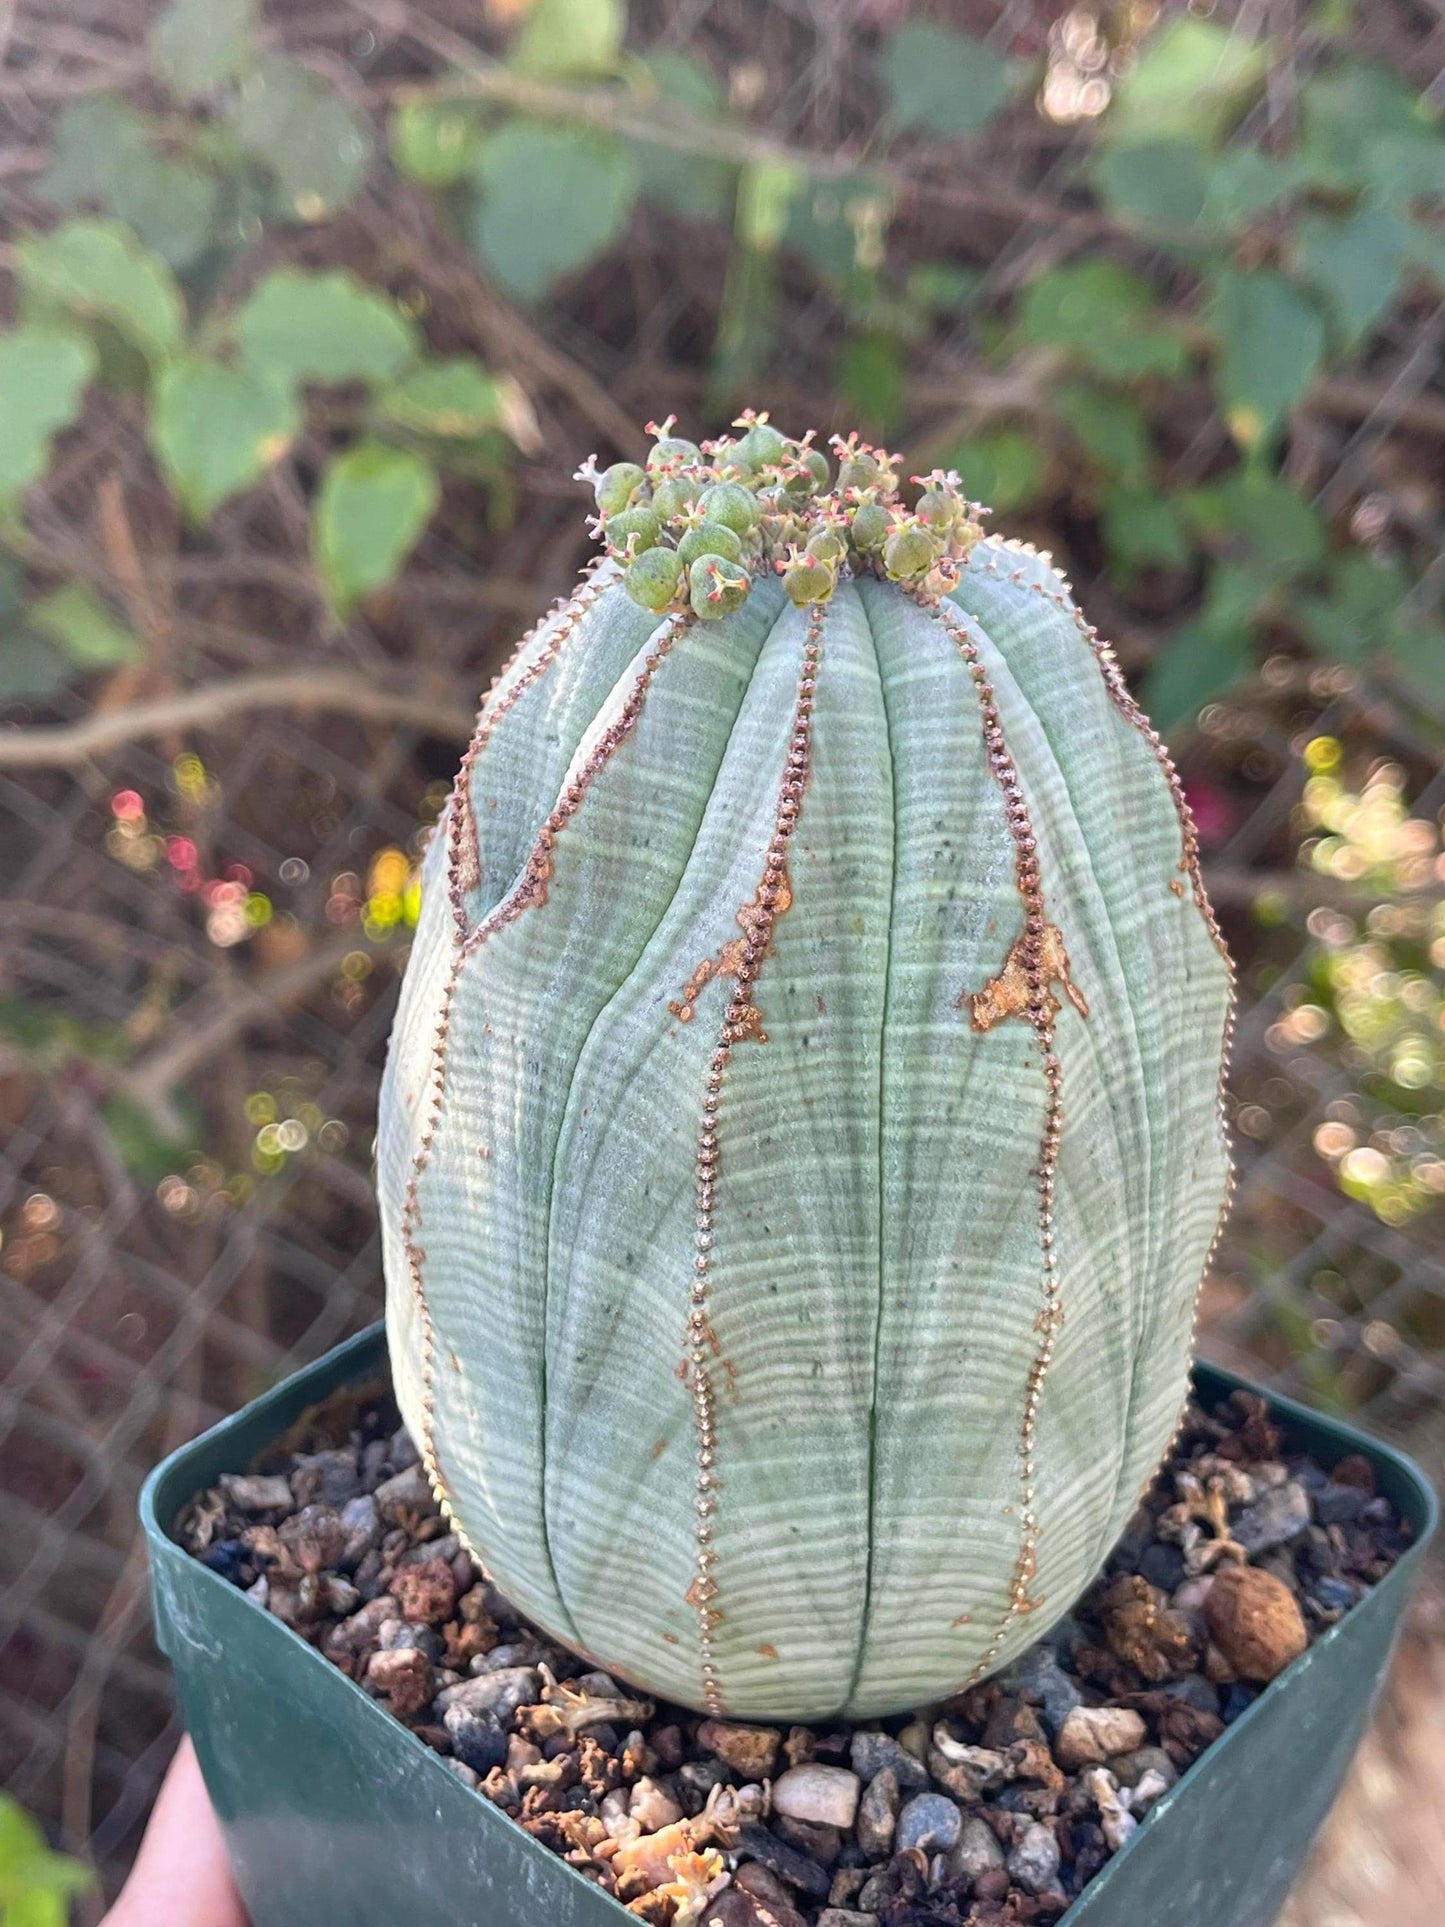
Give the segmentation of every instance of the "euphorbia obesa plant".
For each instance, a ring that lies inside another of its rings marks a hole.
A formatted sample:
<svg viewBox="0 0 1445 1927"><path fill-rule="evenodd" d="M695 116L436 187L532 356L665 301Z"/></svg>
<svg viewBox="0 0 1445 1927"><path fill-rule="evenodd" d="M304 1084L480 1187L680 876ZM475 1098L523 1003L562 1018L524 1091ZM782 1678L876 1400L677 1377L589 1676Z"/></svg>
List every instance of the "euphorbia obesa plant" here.
<svg viewBox="0 0 1445 1927"><path fill-rule="evenodd" d="M1172 763L1046 555L984 535L953 474L933 473L902 497L894 458L848 438L827 457L749 414L734 437L699 447L661 427L647 465L589 466L605 549L574 595L532 631L492 687L424 869L423 906L383 1085L378 1153L397 1394L440 1498L501 1588L555 1638L649 1689L710 1711L798 1718L880 1714L939 1697L998 1668L1066 1610L1098 1568L1166 1447L1184 1395L1193 1302L1228 1188L1221 1082L1232 973L1200 882L1195 835Z"/></svg>

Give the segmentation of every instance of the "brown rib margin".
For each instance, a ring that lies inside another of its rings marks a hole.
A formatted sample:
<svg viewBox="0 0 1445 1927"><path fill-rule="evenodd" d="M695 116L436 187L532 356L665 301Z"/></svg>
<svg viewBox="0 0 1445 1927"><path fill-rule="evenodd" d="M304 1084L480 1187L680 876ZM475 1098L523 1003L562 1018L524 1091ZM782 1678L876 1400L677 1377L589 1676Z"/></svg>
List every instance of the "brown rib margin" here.
<svg viewBox="0 0 1445 1927"><path fill-rule="evenodd" d="M459 941L466 938L470 926L465 903L466 894L481 885L480 845L471 791L473 768L486 749L499 722L530 687L534 686L555 662L590 607L610 583L610 577L598 582L607 558L601 555L594 561L569 599L559 601L524 635L490 685L477 716L474 731L458 769L451 794L447 862L447 889ZM556 625L543 647L494 702L493 696L546 623L556 620Z"/></svg>
<svg viewBox="0 0 1445 1927"><path fill-rule="evenodd" d="M1227 1083L1237 1018L1237 972L1207 893L1202 874L1197 829L1178 770L1163 739L1128 688L1111 646L1085 618L1073 597L1071 586L1047 553L1024 541L997 539L990 546L1041 563L1054 578L1054 587L1022 568L1006 569L996 553L977 565L979 572L1016 586L1027 587L1067 615L1092 652L1111 701L1122 718L1143 736L1165 779L1180 824L1182 847L1179 869L1188 879L1193 900L1227 971L1227 995L1216 1094L1218 1126L1226 1158L1225 1186L1220 1211L1195 1290L1191 1323L1196 1332L1199 1306L1231 1210L1236 1181L1228 1114ZM1173 1450L1188 1401L1187 1393L1158 1464ZM1139 1501L1153 1484L1157 1463L1140 1489Z"/></svg>
<svg viewBox="0 0 1445 1927"><path fill-rule="evenodd" d="M458 1524L439 1463L435 1436L434 1329L425 1289L425 1249L417 1240L422 1228L419 1188L444 1110L452 1009L464 962L494 933L546 899L557 839L577 812L595 779L637 723L656 670L694 620L688 614L669 617L651 646L617 716L600 735L582 767L575 772L536 837L531 854L513 887L495 908L457 943L440 1005L429 1111L407 1183L400 1232L422 1335L422 1393L421 1436L416 1442L438 1506L457 1528L462 1544L480 1566L486 1563Z"/></svg>
<svg viewBox="0 0 1445 1927"><path fill-rule="evenodd" d="M1029 1368L1020 1433L1020 1544L1004 1612L976 1665L958 1690L964 1690L987 1675L1015 1618L1037 1609L1044 1602L1029 1592L1037 1573L1038 1526L1035 1453L1039 1409L1064 1311L1055 1252L1054 1195L1063 1113L1061 1064L1055 1048L1055 1013L1044 955L1047 920L1035 835L1018 770L1005 741L994 691L971 631L956 606L919 594L918 605L932 612L957 646L969 670L979 704L985 753L991 773L1002 794L1007 826L1015 851L1015 880L1025 919L1019 947L1028 994L1025 1013L1038 1045L1046 1094L1037 1168L1038 1222L1043 1301L1034 1321L1039 1342Z"/></svg>
<svg viewBox="0 0 1445 1927"><path fill-rule="evenodd" d="M719 1166L718 1115L722 1088L734 1044L754 1034L749 1018L751 994L759 976L786 887L786 857L811 769L813 705L822 647L824 606L816 603L810 609L796 696L789 750L780 787L773 830L755 900L757 909L738 952L736 981L709 1066L698 1134L695 1167L695 1250L685 1342L685 1365L691 1390L696 1441L695 1513L695 1572L686 1597L697 1613L702 1691L707 1711L715 1716L726 1710L713 1639L723 1614L715 1602L719 1593L714 1527L716 1504L716 1395L708 1357L716 1343L709 1315L710 1274L713 1262L715 1193Z"/></svg>

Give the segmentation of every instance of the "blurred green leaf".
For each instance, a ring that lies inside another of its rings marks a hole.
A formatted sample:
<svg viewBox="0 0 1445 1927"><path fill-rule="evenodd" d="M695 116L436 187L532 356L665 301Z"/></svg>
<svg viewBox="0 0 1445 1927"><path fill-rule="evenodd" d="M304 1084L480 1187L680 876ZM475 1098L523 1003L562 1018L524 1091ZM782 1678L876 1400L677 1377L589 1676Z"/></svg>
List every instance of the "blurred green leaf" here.
<svg viewBox="0 0 1445 1927"><path fill-rule="evenodd" d="M178 1135L169 1135L160 1125L154 1114L118 1091L106 1098L100 1106L100 1115L127 1170L137 1179L152 1184L176 1168L178 1148L198 1147L204 1142L201 1106L188 1093L180 1093L170 1108L177 1112L180 1128Z"/></svg>
<svg viewBox="0 0 1445 1927"><path fill-rule="evenodd" d="M779 163L761 162L741 170L734 208L733 246L727 250L722 295L713 348L708 391L708 406L719 408L736 399L766 359L771 341L778 298L777 252L786 231L793 199L805 183L795 168Z"/></svg>
<svg viewBox="0 0 1445 1927"><path fill-rule="evenodd" d="M1036 437L1017 428L1002 427L968 439L950 449L945 465L959 471L966 493L998 512L1006 512L1037 498L1046 473L1046 459Z"/></svg>
<svg viewBox="0 0 1445 1927"><path fill-rule="evenodd" d="M173 0L157 21L150 40L155 68L172 92L186 99L198 98L212 91L220 83L244 72L254 59L254 0Z"/></svg>
<svg viewBox="0 0 1445 1927"><path fill-rule="evenodd" d="M101 94L69 102L59 113L54 127L51 164L37 184L38 191L56 205L67 209L93 203L132 227L141 240L177 270L191 265L210 245L217 220L218 185L211 173L188 161L160 157L153 149L154 126L117 97Z"/></svg>
<svg viewBox="0 0 1445 1927"><path fill-rule="evenodd" d="M410 553L438 505L441 484L431 463L414 453L375 441L362 441L332 459L324 474L313 512L313 554L319 578L334 609L344 617L368 594L392 580Z"/></svg>
<svg viewBox="0 0 1445 1927"><path fill-rule="evenodd" d="M115 221L75 220L47 233L25 233L15 244L16 272L23 290L82 318L108 322L150 359L160 360L178 349L185 321L181 295L167 264L140 243L126 227Z"/></svg>
<svg viewBox="0 0 1445 1927"><path fill-rule="evenodd" d="M784 244L797 251L827 279L840 284L861 271L874 273L881 264L887 224L891 214L891 197L885 183L862 175L851 179L803 182L791 201Z"/></svg>
<svg viewBox="0 0 1445 1927"><path fill-rule="evenodd" d="M425 363L413 369L381 395L378 403L383 412L399 425L418 433L447 438L472 438L493 427L506 426L506 399L502 385L476 361L463 357Z"/></svg>
<svg viewBox="0 0 1445 1927"><path fill-rule="evenodd" d="M422 346L415 326L386 294L370 287L347 269L313 272L281 267L262 278L236 313L233 330L247 364L281 384L312 382L328 384L386 381L417 356Z"/></svg>
<svg viewBox="0 0 1445 1927"><path fill-rule="evenodd" d="M626 26L625 0L532 0L508 51L508 65L518 72L542 78L609 73L616 70Z"/></svg>
<svg viewBox="0 0 1445 1927"><path fill-rule="evenodd" d="M1101 530L1111 562L1129 571L1144 567L1185 568L1191 563L1192 549L1175 501L1156 490L1121 484L1107 489L1100 503Z"/></svg>
<svg viewBox="0 0 1445 1927"><path fill-rule="evenodd" d="M1357 57L1314 74L1302 89L1302 158L1314 178L1327 186L1369 186L1382 197L1398 202L1445 193L1445 142L1441 136L1439 115L1399 77L1383 67Z"/></svg>
<svg viewBox="0 0 1445 1927"><path fill-rule="evenodd" d="M1388 656L1398 680L1427 711L1437 717L1445 717L1445 629L1437 624L1422 624L1415 627L1399 628L1389 643Z"/></svg>
<svg viewBox="0 0 1445 1927"><path fill-rule="evenodd" d="M33 327L24 327L0 336L0 497L21 491L40 478L48 469L53 436L77 416L86 384L95 370L95 354L90 344L80 337Z"/></svg>
<svg viewBox="0 0 1445 1927"><path fill-rule="evenodd" d="M1337 320L1341 341L1350 346L1366 335L1392 304L1411 254L1414 237L1412 228L1389 207L1365 202L1354 215L1341 219L1323 215L1306 216L1299 228L1300 265L1308 278L1325 296Z"/></svg>
<svg viewBox="0 0 1445 1927"><path fill-rule="evenodd" d="M1272 582L1316 568L1325 560L1326 532L1321 516L1293 485L1280 476L1259 468L1238 469L1222 480L1191 490L1181 504L1191 521L1206 536L1228 541L1240 561L1257 563L1262 581Z"/></svg>
<svg viewBox="0 0 1445 1927"><path fill-rule="evenodd" d="M519 119L504 123L479 149L474 170L480 190L470 221L471 241L486 265L507 288L527 299L536 300L558 279L590 262L619 235L626 223L638 189L634 159L622 143L572 128L548 126Z"/></svg>
<svg viewBox="0 0 1445 1927"><path fill-rule="evenodd" d="M203 522L230 496L254 483L287 450L301 423L297 403L287 387L266 371L194 359L178 360L161 373L153 398L149 433L165 470L189 516Z"/></svg>
<svg viewBox="0 0 1445 1927"><path fill-rule="evenodd" d="M0 1921L7 1927L65 1927L70 1915L69 1898L94 1887L94 1875L81 1862L51 1850L40 1826L8 1793L0 1793Z"/></svg>
<svg viewBox="0 0 1445 1927"><path fill-rule="evenodd" d="M1136 488L1147 483L1153 464L1148 417L1130 398L1086 383L1066 383L1052 393L1052 406L1060 421L1067 427L1091 463L1102 472Z"/></svg>
<svg viewBox="0 0 1445 1927"><path fill-rule="evenodd" d="M848 337L840 349L837 380L841 395L865 432L886 437L901 419L905 408L906 376L901 347L894 335L872 331Z"/></svg>
<svg viewBox="0 0 1445 1927"><path fill-rule="evenodd" d="M1130 270L1115 262L1100 258L1052 269L1027 286L1021 298L1018 320L1019 335L1028 343L1062 349L1076 360L1112 376L1180 375L1187 363L1185 348L1147 284Z"/></svg>
<svg viewBox="0 0 1445 1927"><path fill-rule="evenodd" d="M691 219L724 217L734 189L738 169L722 162L687 154L656 143L637 140L627 142L638 172L639 190L646 199ZM663 50L645 55L643 63L665 106L703 120L716 119L725 109L724 96L715 78L703 64L682 53Z"/></svg>
<svg viewBox="0 0 1445 1927"><path fill-rule="evenodd" d="M1116 85L1105 131L1112 138L1138 142L1181 138L1215 142L1231 129L1263 77L1268 59L1267 49L1238 30L1190 14L1171 17L1143 42L1135 63Z"/></svg>
<svg viewBox="0 0 1445 1927"><path fill-rule="evenodd" d="M1143 703L1155 726L1164 732L1192 718L1197 711L1249 671L1254 658L1248 629L1237 627L1215 629L1200 621L1182 628L1165 644L1151 665L1144 684Z"/></svg>
<svg viewBox="0 0 1445 1927"><path fill-rule="evenodd" d="M460 101L406 102L394 108L389 125L391 155L399 173L429 188L448 188L462 178L473 158L480 129L479 113L473 104Z"/></svg>
<svg viewBox="0 0 1445 1927"><path fill-rule="evenodd" d="M1290 606L1310 643L1326 656L1349 663L1365 660L1387 637L1408 587L1401 572L1392 562L1356 551L1340 555L1331 567L1325 593L1297 597Z"/></svg>
<svg viewBox="0 0 1445 1927"><path fill-rule="evenodd" d="M1313 382L1324 355L1325 333L1322 316L1308 296L1284 276L1268 269L1250 270L1227 266L1214 277L1208 317L1217 339L1216 386L1230 430L1242 447L1251 448L1280 423Z"/></svg>
<svg viewBox="0 0 1445 1927"><path fill-rule="evenodd" d="M981 271L947 262L921 262L909 270L905 287L905 298L912 304L930 313L962 310L974 299L983 279Z"/></svg>
<svg viewBox="0 0 1445 1927"><path fill-rule="evenodd" d="M1301 186L1306 174L1294 156L1276 157L1248 144L1236 144L1210 161L1204 219L1209 223L1228 228L1243 224Z"/></svg>
<svg viewBox="0 0 1445 1927"><path fill-rule="evenodd" d="M1202 217L1209 191L1211 174L1210 156L1194 141L1180 139L1143 141L1099 146L1091 158L1091 174L1106 203L1116 212L1150 226L1179 230L1191 229Z"/></svg>
<svg viewBox="0 0 1445 1927"><path fill-rule="evenodd" d="M121 665L142 659L145 652L141 642L128 627L117 621L99 598L82 583L74 582L63 586L31 603L26 613L29 625L62 650L72 663L87 670Z"/></svg>
<svg viewBox="0 0 1445 1927"><path fill-rule="evenodd" d="M363 183L372 155L371 123L302 64L279 55L264 56L243 79L234 108L233 123L242 145L269 169L276 179L281 210L289 217L312 223L350 202Z"/></svg>
<svg viewBox="0 0 1445 1927"><path fill-rule="evenodd" d="M882 72L889 113L898 124L949 138L981 133L1015 91L1010 65L1003 55L982 40L926 19L910 19L890 36L882 50Z"/></svg>

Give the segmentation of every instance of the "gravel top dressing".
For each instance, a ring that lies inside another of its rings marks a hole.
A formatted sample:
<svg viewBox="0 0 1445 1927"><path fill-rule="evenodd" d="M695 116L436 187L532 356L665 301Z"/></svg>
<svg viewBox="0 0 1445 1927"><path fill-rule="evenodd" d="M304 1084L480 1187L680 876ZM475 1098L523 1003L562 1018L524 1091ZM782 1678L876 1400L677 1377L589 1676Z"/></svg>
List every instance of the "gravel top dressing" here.
<svg viewBox="0 0 1445 1927"><path fill-rule="evenodd" d="M789 1726L711 1719L645 1698L537 1633L476 1570L438 1510L388 1389L328 1399L249 1475L226 1475L184 1509L175 1528L182 1546L314 1645L446 1760L449 1769L654 1927L960 1927L964 1923L1054 1922L1174 1781L1272 1679L1392 1567L1411 1535L1360 1457L1332 1468L1289 1452L1263 1401L1240 1391L1208 1413L1191 1405L1169 1458L1099 1578L1074 1611L1003 1673L952 1699L884 1723Z"/></svg>

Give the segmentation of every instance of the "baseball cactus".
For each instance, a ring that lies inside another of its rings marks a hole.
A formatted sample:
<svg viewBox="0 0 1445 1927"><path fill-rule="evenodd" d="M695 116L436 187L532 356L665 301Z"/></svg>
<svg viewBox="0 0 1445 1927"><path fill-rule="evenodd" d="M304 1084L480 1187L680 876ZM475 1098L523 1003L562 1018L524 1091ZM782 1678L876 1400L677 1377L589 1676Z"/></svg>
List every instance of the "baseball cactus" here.
<svg viewBox="0 0 1445 1927"><path fill-rule="evenodd" d="M436 1487L468 1543L506 1592L554 1637L647 1689L710 1711L801 1719L877 1715L940 1697L999 1668L1065 1611L1098 1569L1169 1441L1185 1389L1192 1307L1229 1185L1221 1099L1232 977L1200 880L1194 831L1172 763L1046 555L985 535L955 476L935 471L902 494L896 459L849 437L836 460L748 414L733 437L699 447L662 425L646 465L589 466L603 550L576 593L527 636L492 688L424 868L422 908L383 1085L378 1151L392 1352L399 1399Z"/></svg>

